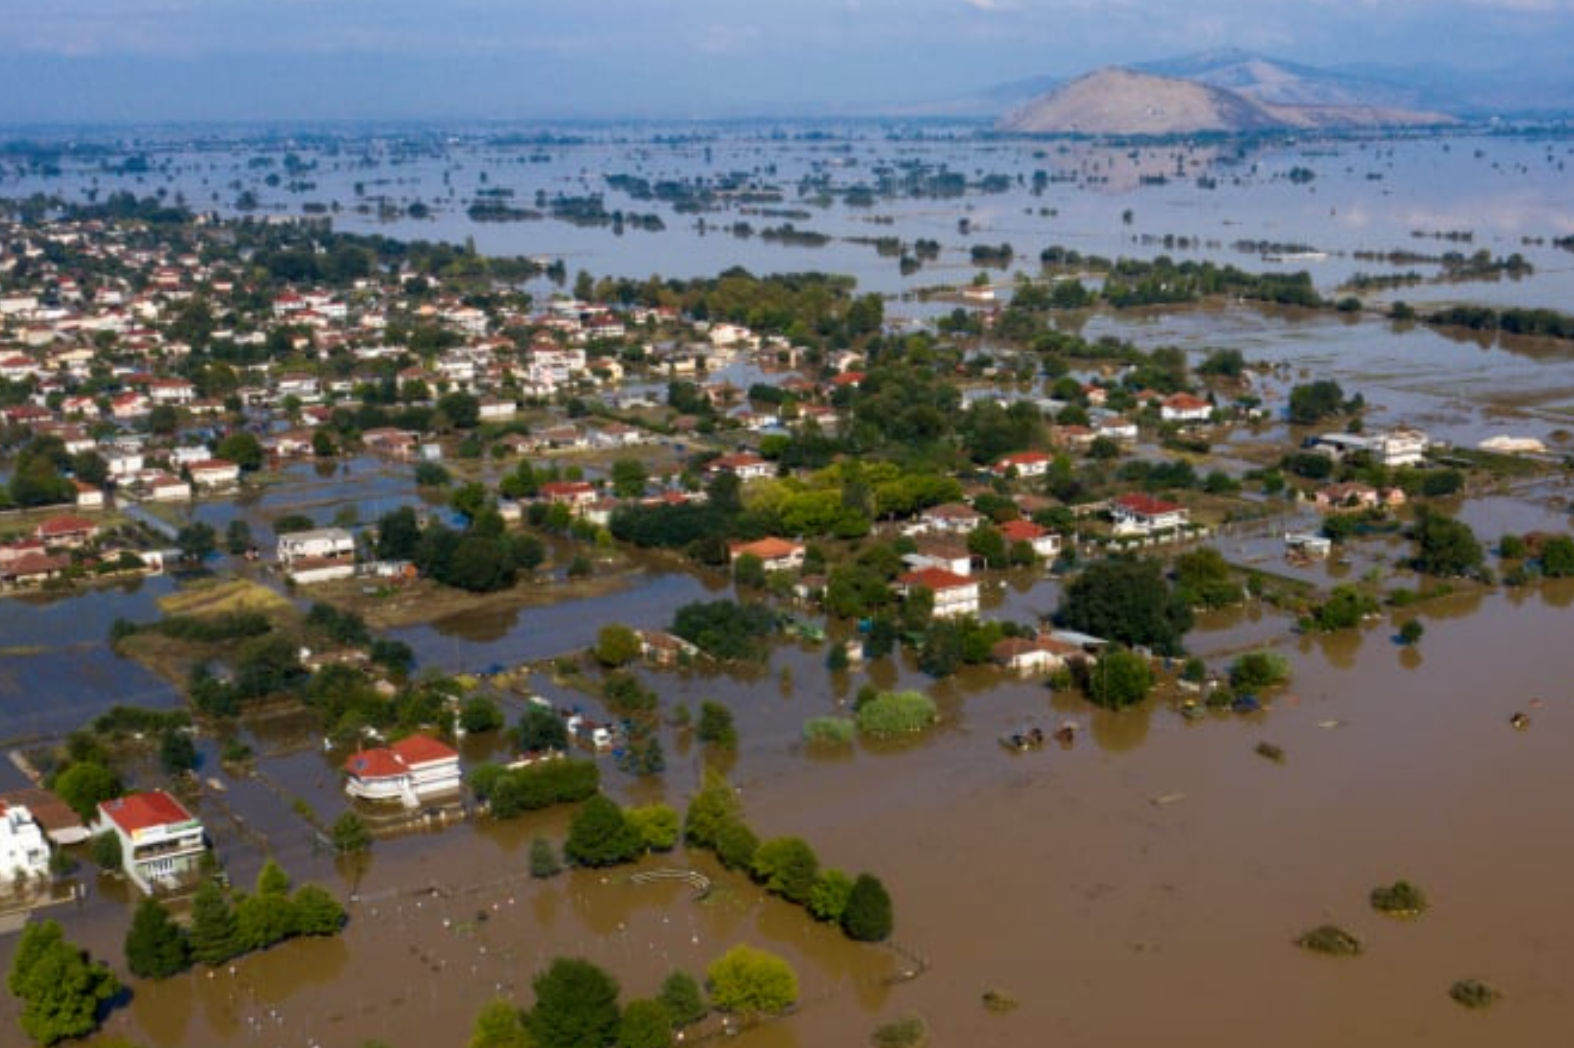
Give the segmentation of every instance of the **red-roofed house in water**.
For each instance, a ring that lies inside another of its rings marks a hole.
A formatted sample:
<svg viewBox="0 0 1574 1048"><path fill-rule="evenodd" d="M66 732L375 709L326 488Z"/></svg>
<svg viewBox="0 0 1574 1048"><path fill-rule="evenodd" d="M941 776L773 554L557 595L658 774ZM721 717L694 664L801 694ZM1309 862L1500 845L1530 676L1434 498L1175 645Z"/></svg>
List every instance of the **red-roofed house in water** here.
<svg viewBox="0 0 1574 1048"><path fill-rule="evenodd" d="M933 617L938 618L953 618L979 614L979 583L971 578L958 575L940 568L925 568L900 575L896 581L904 597L910 595L917 589L928 589L933 595Z"/></svg>
<svg viewBox="0 0 1574 1048"><path fill-rule="evenodd" d="M204 829L200 821L174 798L163 791L150 791L101 802L93 829L95 835L112 832L120 839L125 873L146 894L183 888L193 883L200 873L201 860L206 848Z"/></svg>
<svg viewBox="0 0 1574 1048"><path fill-rule="evenodd" d="M1117 535L1146 535L1155 531L1179 529L1188 523L1188 511L1185 506L1143 494L1129 494L1114 499L1111 504L1111 511L1114 522L1114 530Z"/></svg>
<svg viewBox="0 0 1574 1048"><path fill-rule="evenodd" d="M459 755L454 749L428 736L414 735L388 746L356 752L346 759L344 769L347 774L345 790L352 797L372 801L398 801L408 808L416 808L429 799L458 792L461 782Z"/></svg>

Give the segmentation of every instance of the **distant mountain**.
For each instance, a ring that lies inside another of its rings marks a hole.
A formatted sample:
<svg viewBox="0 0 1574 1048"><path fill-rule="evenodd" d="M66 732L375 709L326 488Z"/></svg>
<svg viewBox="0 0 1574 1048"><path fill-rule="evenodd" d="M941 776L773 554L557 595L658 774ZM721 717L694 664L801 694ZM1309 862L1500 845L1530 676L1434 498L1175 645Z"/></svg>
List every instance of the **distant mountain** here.
<svg viewBox="0 0 1574 1048"><path fill-rule="evenodd" d="M1423 90L1385 77L1376 69L1367 74L1343 73L1271 58L1238 49L1223 49L1137 65L1132 68L1159 76L1175 77L1229 90L1266 105L1281 106L1396 108L1423 108L1429 106Z"/></svg>
<svg viewBox="0 0 1574 1048"><path fill-rule="evenodd" d="M1190 81L1116 68L1105 68L1073 80L1013 110L996 125L1002 130L1029 133L1060 133L1153 135L1264 130L1282 126L1281 121L1263 106L1239 94Z"/></svg>
<svg viewBox="0 0 1574 1048"><path fill-rule="evenodd" d="M1353 76L1338 75L1231 51L1192 56L1139 69L1106 68L1070 81L1011 110L997 125L1002 130L1029 133L1069 133L1123 135L1153 135L1248 132L1273 129L1435 125L1456 122L1443 112L1407 108L1411 100L1398 88ZM1175 73L1159 74L1157 68L1172 69Z"/></svg>

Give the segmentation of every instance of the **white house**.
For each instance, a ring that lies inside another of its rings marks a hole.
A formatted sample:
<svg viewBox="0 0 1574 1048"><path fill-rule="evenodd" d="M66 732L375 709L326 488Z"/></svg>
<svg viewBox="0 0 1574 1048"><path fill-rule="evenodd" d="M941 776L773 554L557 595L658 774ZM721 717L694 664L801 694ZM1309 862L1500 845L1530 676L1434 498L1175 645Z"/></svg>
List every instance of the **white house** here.
<svg viewBox="0 0 1574 1048"><path fill-rule="evenodd" d="M742 481L766 478L776 475L776 467L770 462L757 455L745 452L720 456L706 465L706 472L713 475L725 472L732 474Z"/></svg>
<svg viewBox="0 0 1574 1048"><path fill-rule="evenodd" d="M1424 432L1413 429L1396 429L1387 432L1375 434L1370 438L1369 445L1374 457L1379 464L1391 467L1419 465L1431 443Z"/></svg>
<svg viewBox="0 0 1574 1048"><path fill-rule="evenodd" d="M985 521L985 516L971 507L960 503L946 503L929 508L920 515L920 522L926 530L955 534L969 534Z"/></svg>
<svg viewBox="0 0 1574 1048"><path fill-rule="evenodd" d="M741 556L750 555L758 557L766 571L802 569L805 553L804 544L775 537L767 537L753 542L729 544L730 563L735 564Z"/></svg>
<svg viewBox="0 0 1574 1048"><path fill-rule="evenodd" d="M979 614L979 584L973 579L935 568L926 568L899 576L897 581L904 597L919 589L928 589L933 595L933 617L938 618L953 618Z"/></svg>
<svg viewBox="0 0 1574 1048"><path fill-rule="evenodd" d="M1061 551L1061 535L1032 522L1024 520L1014 520L1003 523L999 528L1004 539L1009 543L1027 542L1037 556L1048 559L1058 556Z"/></svg>
<svg viewBox="0 0 1574 1048"><path fill-rule="evenodd" d="M191 883L199 873L201 860L206 848L203 824L170 795L162 791L147 791L99 803L94 835L111 832L119 837L126 875L145 893L151 894L160 889L176 889Z"/></svg>
<svg viewBox="0 0 1574 1048"><path fill-rule="evenodd" d="M1187 525L1189 517L1187 508L1180 504L1166 501L1142 494L1129 494L1114 499L1110 505L1116 535L1145 535L1155 531L1178 529Z"/></svg>
<svg viewBox="0 0 1574 1048"><path fill-rule="evenodd" d="M200 490L212 490L232 487L238 484L240 479L240 467L236 463L221 459L204 459L190 464L188 468L192 483Z"/></svg>
<svg viewBox="0 0 1574 1048"><path fill-rule="evenodd" d="M994 464L992 471L997 476L1008 476L1013 468L1019 478L1039 477L1047 474L1051 461L1051 457L1042 452L1034 451L1005 455Z"/></svg>
<svg viewBox="0 0 1574 1048"><path fill-rule="evenodd" d="M0 801L0 877L12 878L48 876L50 851L42 830L27 807Z"/></svg>
<svg viewBox="0 0 1574 1048"><path fill-rule="evenodd" d="M1214 408L1208 401L1186 393L1176 393L1161 401L1160 412L1161 419L1168 421L1193 422L1207 422L1211 417Z"/></svg>
<svg viewBox="0 0 1574 1048"><path fill-rule="evenodd" d="M450 747L428 736L414 735L388 746L357 752L345 760L344 769L347 774L345 790L351 797L372 801L398 801L406 808L416 808L429 799L457 792L460 788L461 776L458 753Z"/></svg>
<svg viewBox="0 0 1574 1048"><path fill-rule="evenodd" d="M355 542L353 535L345 529L332 527L288 533L278 537L277 554L279 561L287 566L298 560L354 558Z"/></svg>

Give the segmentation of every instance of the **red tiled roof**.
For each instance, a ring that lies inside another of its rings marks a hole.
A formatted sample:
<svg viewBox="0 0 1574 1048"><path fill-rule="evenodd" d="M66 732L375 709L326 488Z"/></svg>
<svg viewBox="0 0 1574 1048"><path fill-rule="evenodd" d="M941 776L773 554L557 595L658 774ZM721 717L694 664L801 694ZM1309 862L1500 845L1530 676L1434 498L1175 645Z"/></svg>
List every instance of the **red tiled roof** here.
<svg viewBox="0 0 1574 1048"><path fill-rule="evenodd" d="M154 827L190 821L194 818L179 802L163 791L151 791L128 795L124 797L100 803L99 810L127 834Z"/></svg>
<svg viewBox="0 0 1574 1048"><path fill-rule="evenodd" d="M1030 521L1020 520L1013 520L1001 524L998 529L1007 541L1030 541L1048 534L1046 529Z"/></svg>
<svg viewBox="0 0 1574 1048"><path fill-rule="evenodd" d="M390 748L393 753L408 765L413 766L438 761L455 759L458 755L456 750L430 737L421 735L413 735L394 744Z"/></svg>
<svg viewBox="0 0 1574 1048"><path fill-rule="evenodd" d="M789 556L804 549L800 544L776 537L769 537L748 543L735 543L730 545L730 552L734 555L752 554L763 560L772 560Z"/></svg>
<svg viewBox="0 0 1574 1048"><path fill-rule="evenodd" d="M1118 497L1114 500L1116 504L1134 513L1145 516L1156 516L1176 512L1186 508L1181 504L1167 501L1143 494L1131 494Z"/></svg>
<svg viewBox="0 0 1574 1048"><path fill-rule="evenodd" d="M369 750L357 752L345 760L344 769L351 776L362 779L397 777L405 773L406 767L388 748L376 748Z"/></svg>
<svg viewBox="0 0 1574 1048"><path fill-rule="evenodd" d="M37 526L35 534L41 538L52 536L65 535L94 531L97 527L96 522L82 517L70 515L63 515L46 519Z"/></svg>
<svg viewBox="0 0 1574 1048"><path fill-rule="evenodd" d="M905 586L920 586L936 591L946 590L976 585L975 580L938 568L925 568L899 576L898 582Z"/></svg>

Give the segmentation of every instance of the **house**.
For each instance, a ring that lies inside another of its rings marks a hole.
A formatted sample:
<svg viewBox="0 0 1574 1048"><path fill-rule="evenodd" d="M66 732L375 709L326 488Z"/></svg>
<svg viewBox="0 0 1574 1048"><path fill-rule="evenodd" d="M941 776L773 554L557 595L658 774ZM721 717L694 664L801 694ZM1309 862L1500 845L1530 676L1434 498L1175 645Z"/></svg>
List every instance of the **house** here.
<svg viewBox="0 0 1574 1048"><path fill-rule="evenodd" d="M686 659L692 660L702 656L701 648L669 632L657 630L637 630L641 645L641 654L648 661L656 665L669 667L678 665Z"/></svg>
<svg viewBox="0 0 1574 1048"><path fill-rule="evenodd" d="M142 472L135 483L149 501L182 501L190 499L192 495L192 489L189 483L174 475L155 470Z"/></svg>
<svg viewBox="0 0 1574 1048"><path fill-rule="evenodd" d="M398 801L406 808L417 808L430 799L458 792L461 782L459 755L454 749L428 736L414 735L388 746L360 751L345 759L344 768L347 775L345 790L349 796L373 802Z"/></svg>
<svg viewBox="0 0 1574 1048"><path fill-rule="evenodd" d="M1214 406L1207 401L1187 393L1176 393L1164 399L1160 405L1160 418L1166 421L1191 422L1206 422L1211 418Z"/></svg>
<svg viewBox="0 0 1574 1048"><path fill-rule="evenodd" d="M0 801L0 877L11 879L48 877L50 850L42 830L26 806Z"/></svg>
<svg viewBox="0 0 1574 1048"><path fill-rule="evenodd" d="M580 481L556 481L542 484L538 490L539 497L549 503L567 505L575 514L581 514L600 497L596 489L591 483Z"/></svg>
<svg viewBox="0 0 1574 1048"><path fill-rule="evenodd" d="M75 845L89 840L91 835L88 827L77 813L54 793L41 787L27 787L0 794L0 804L25 808L33 821L39 825L50 842L57 845Z"/></svg>
<svg viewBox="0 0 1574 1048"><path fill-rule="evenodd" d="M739 558L745 555L758 557L766 571L791 570L802 569L806 547L801 543L774 537L767 537L754 542L729 544L730 564L736 564Z"/></svg>
<svg viewBox="0 0 1574 1048"><path fill-rule="evenodd" d="M97 537L98 527L94 521L73 515L62 515L48 518L35 527L34 537L50 549L74 549L87 545Z"/></svg>
<svg viewBox="0 0 1574 1048"><path fill-rule="evenodd" d="M72 565L69 555L48 555L40 553L30 553L17 557L0 560L0 583L13 586L41 585L53 579L63 576Z"/></svg>
<svg viewBox="0 0 1574 1048"><path fill-rule="evenodd" d="M924 530L961 535L969 534L985 521L984 515L963 503L946 503L929 508L920 515L919 522Z"/></svg>
<svg viewBox="0 0 1574 1048"><path fill-rule="evenodd" d="M996 476L1006 477L1014 469L1018 478L1039 477L1047 474L1051 461L1051 457L1042 452L1028 451L1004 456L994 464L992 471Z"/></svg>
<svg viewBox="0 0 1574 1048"><path fill-rule="evenodd" d="M713 476L722 473L730 473L742 481L767 478L776 475L776 466L757 455L750 453L736 453L721 456L707 464L705 471Z"/></svg>
<svg viewBox="0 0 1574 1048"><path fill-rule="evenodd" d="M998 528L1007 543L1026 542L1037 556L1048 559L1056 558L1061 551L1061 536L1033 522L1019 519L1003 523Z"/></svg>
<svg viewBox="0 0 1574 1048"><path fill-rule="evenodd" d="M505 400L494 397L482 397L478 403L478 417L481 422L498 422L512 420L517 412L517 404L511 400Z"/></svg>
<svg viewBox="0 0 1574 1048"><path fill-rule="evenodd" d="M1069 662L1083 657L1083 651L1074 645L1059 641L1047 636L1030 637L1016 637L1004 638L991 648L991 660L1002 667L1018 674L1053 673L1066 668Z"/></svg>
<svg viewBox="0 0 1574 1048"><path fill-rule="evenodd" d="M221 459L205 459L191 464L188 469L192 482L199 490L212 490L231 487L237 485L240 479L240 467L236 463Z"/></svg>
<svg viewBox="0 0 1574 1048"><path fill-rule="evenodd" d="M899 591L906 598L921 588L933 593L933 617L938 618L952 618L979 614L979 584L973 579L936 568L926 568L900 575L897 580Z"/></svg>
<svg viewBox="0 0 1574 1048"><path fill-rule="evenodd" d="M356 547L353 535L346 529L331 527L287 533L278 537L277 554L279 561L287 566L298 560L311 559L353 559Z"/></svg>
<svg viewBox="0 0 1574 1048"><path fill-rule="evenodd" d="M1421 464L1430 445L1430 440L1424 432L1413 429L1397 429L1376 434L1371 437L1369 446L1377 463L1389 467L1412 466Z"/></svg>
<svg viewBox="0 0 1574 1048"><path fill-rule="evenodd" d="M1143 494L1130 494L1115 498L1111 504L1111 511L1117 535L1146 535L1156 531L1172 530L1187 526L1190 514L1185 506Z"/></svg>
<svg viewBox="0 0 1574 1048"><path fill-rule="evenodd" d="M94 485L78 480L72 480L75 493L75 503L78 509L90 510L103 509L105 505L105 495L102 489Z"/></svg>
<svg viewBox="0 0 1574 1048"><path fill-rule="evenodd" d="M386 455L402 460L412 458L419 441L419 435L413 432L390 428L380 428L363 431L362 440L368 450L374 453Z"/></svg>
<svg viewBox="0 0 1574 1048"><path fill-rule="evenodd" d="M963 541L946 534L921 534L914 538L915 551L902 557L903 563L913 570L921 570L925 568L938 568L959 576L970 576L972 567L972 555Z"/></svg>
<svg viewBox="0 0 1574 1048"><path fill-rule="evenodd" d="M201 823L174 798L163 791L147 791L99 803L94 835L113 832L120 840L125 873L145 894L184 887L197 879L206 847L204 829Z"/></svg>

